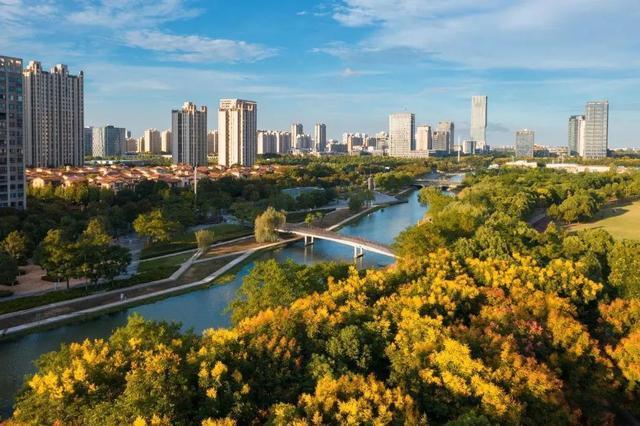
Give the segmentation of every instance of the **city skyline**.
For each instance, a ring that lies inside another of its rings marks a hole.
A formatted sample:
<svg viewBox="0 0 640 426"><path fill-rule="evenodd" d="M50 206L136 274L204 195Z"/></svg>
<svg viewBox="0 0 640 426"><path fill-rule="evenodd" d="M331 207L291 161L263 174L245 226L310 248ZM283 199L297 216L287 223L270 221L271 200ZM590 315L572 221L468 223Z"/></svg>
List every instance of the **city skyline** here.
<svg viewBox="0 0 640 426"><path fill-rule="evenodd" d="M240 11L226 4L211 5L202 1L139 1L135 3L87 2L75 6L55 0L45 5L27 0L5 3L0 8L0 26L10 29L0 36L0 53L49 65L63 63L76 73L85 71L86 125L99 126L110 124L130 129L138 136L147 128L170 128L169 111L188 99L199 105L216 106L219 99L238 97L253 99L262 106L259 128L287 130L292 122L301 122L308 128L318 121L328 124L328 140L356 129L372 134L385 129L389 112L412 111L420 122L454 121L459 135L469 135L469 98L480 93L492 99L486 138L489 145L510 145L514 131L526 125L534 126L540 144L566 145L566 120L592 98L610 100L610 147L637 146L640 82L637 78L637 47L632 42L640 12L631 0L615 0L604 5L592 0L574 0L571 5L545 1L488 1L473 7L461 0L441 5L404 2L350 0L331 3L303 2L262 3L250 0ZM617 22L618 32L601 32L595 42L578 43L581 37L588 41L584 28L605 18ZM260 23L265 17L290 23L286 30L276 25L266 29ZM106 38L114 31L122 35ZM547 47L554 40L551 55Z"/></svg>

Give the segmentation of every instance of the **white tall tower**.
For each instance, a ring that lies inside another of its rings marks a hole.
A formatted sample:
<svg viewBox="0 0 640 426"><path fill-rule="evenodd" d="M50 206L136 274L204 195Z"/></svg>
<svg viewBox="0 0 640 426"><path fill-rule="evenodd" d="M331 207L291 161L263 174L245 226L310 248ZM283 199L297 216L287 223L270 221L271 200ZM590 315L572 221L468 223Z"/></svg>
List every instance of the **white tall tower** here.
<svg viewBox="0 0 640 426"><path fill-rule="evenodd" d="M604 101L596 101L588 102L586 106L585 116L584 145L581 156L585 158L594 159L604 158L607 156L608 144L608 123L609 103L605 99Z"/></svg>
<svg viewBox="0 0 640 426"><path fill-rule="evenodd" d="M255 163L257 152L257 102L238 99L221 99L218 116L218 164L227 167L234 165L251 166Z"/></svg>
<svg viewBox="0 0 640 426"><path fill-rule="evenodd" d="M486 145L487 112L488 102L488 96L473 96L471 102L471 118L470 139L477 142L477 147L482 148Z"/></svg>

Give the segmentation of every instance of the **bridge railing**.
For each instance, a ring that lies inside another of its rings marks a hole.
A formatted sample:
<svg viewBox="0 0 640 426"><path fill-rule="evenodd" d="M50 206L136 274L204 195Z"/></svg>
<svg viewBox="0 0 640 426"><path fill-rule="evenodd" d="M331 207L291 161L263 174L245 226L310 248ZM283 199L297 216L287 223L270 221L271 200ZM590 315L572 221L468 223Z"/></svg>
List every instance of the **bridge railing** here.
<svg viewBox="0 0 640 426"><path fill-rule="evenodd" d="M290 224L286 224L277 231L305 234L309 236L324 237L362 245L391 253L392 253L390 247L380 243L360 237L344 235L340 234L320 228L295 225Z"/></svg>

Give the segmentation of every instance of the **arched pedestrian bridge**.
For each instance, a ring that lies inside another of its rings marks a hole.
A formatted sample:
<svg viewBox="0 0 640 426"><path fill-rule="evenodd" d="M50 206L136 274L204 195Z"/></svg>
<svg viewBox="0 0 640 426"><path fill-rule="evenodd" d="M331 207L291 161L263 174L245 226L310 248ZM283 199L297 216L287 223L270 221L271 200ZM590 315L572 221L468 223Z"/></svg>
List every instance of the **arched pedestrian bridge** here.
<svg viewBox="0 0 640 426"><path fill-rule="evenodd" d="M461 181L444 177L446 178L418 178L415 180L415 184L422 187L437 187L446 190L450 190L457 189L461 185Z"/></svg>
<svg viewBox="0 0 640 426"><path fill-rule="evenodd" d="M354 258L360 257L364 255L364 250L395 258L398 258L391 250L389 246L358 237L342 235L335 232L320 228L311 226L290 224L286 224L274 230L278 232L291 234L304 237L305 245L313 244L315 238L334 242L354 247Z"/></svg>

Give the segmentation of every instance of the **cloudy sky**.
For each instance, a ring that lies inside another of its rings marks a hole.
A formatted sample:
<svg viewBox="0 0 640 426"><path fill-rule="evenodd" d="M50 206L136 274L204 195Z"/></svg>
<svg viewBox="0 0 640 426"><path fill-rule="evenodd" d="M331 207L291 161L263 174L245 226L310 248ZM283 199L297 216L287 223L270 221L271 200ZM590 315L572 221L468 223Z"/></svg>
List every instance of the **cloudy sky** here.
<svg viewBox="0 0 640 426"><path fill-rule="evenodd" d="M375 132L387 129L389 112L412 111L418 124L454 120L460 137L468 134L471 95L489 95L489 144L497 145L512 144L517 128L535 129L537 143L556 145L566 144L568 115L581 113L587 100L606 99L610 101L610 146L640 146L640 0L340 0L328 1L284 0L0 0L0 54L41 61L46 69L57 63L66 63L72 72L85 71L86 125L112 124L127 127L137 136L148 127L163 129L170 126L170 110L188 100L211 107L209 128L217 127L215 109L221 97L249 98L259 103L259 128L286 129L294 121L302 122L309 133L317 120L327 124L328 136L337 138L345 131Z"/></svg>

